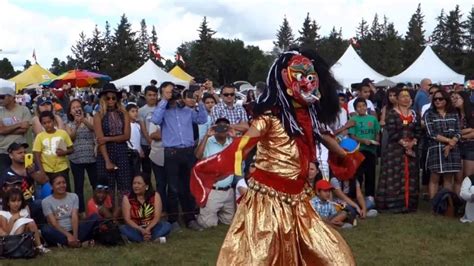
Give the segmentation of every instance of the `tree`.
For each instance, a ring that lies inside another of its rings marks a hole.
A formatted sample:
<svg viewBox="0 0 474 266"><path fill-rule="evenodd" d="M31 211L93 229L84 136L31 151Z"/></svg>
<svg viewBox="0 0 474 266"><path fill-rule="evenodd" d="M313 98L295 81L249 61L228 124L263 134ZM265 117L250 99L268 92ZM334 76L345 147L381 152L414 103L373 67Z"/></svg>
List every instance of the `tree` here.
<svg viewBox="0 0 474 266"><path fill-rule="evenodd" d="M215 57L213 47L213 36L216 32L209 27L206 16L204 17L202 22L198 30L199 34L199 38L196 43L194 49L191 50L191 58L190 66L194 73L198 78L209 78L212 80L217 80L219 75L218 70L214 61Z"/></svg>
<svg viewBox="0 0 474 266"><path fill-rule="evenodd" d="M359 31L360 36L364 36L360 41L360 56L366 63L379 72L383 69L383 65L381 62L380 58L383 57L383 52L382 41L384 37L383 34L383 24L379 24L378 14L375 14L370 28L367 32L368 25L364 24L364 20L361 22Z"/></svg>
<svg viewBox="0 0 474 266"><path fill-rule="evenodd" d="M158 39L156 30L154 25L153 25L151 33L151 36L149 40L150 44L154 46L158 51L160 48L160 47L157 42L158 42ZM148 58L151 58L158 66L163 67L164 67L163 62L162 64L161 60L157 60L155 56L151 50L149 48L148 51ZM167 61L169 60L166 60L165 65L165 67L168 62Z"/></svg>
<svg viewBox="0 0 474 266"><path fill-rule="evenodd" d="M433 46L434 46L436 50L442 50L447 47L448 42L446 32L446 17L444 13L444 9L442 9L440 15L435 19L438 23L433 32L431 36L431 42Z"/></svg>
<svg viewBox="0 0 474 266"><path fill-rule="evenodd" d="M29 68L32 64L30 60L26 60L24 65L23 66L23 70L25 70Z"/></svg>
<svg viewBox="0 0 474 266"><path fill-rule="evenodd" d="M316 50L318 46L318 44L320 37L318 33L319 27L315 20L311 21L310 17L308 12L303 24L301 31L299 31L300 35L298 39L298 44L299 42L300 47L310 49Z"/></svg>
<svg viewBox="0 0 474 266"><path fill-rule="evenodd" d="M408 29L405 35L405 38L403 42L403 50L402 55L404 69L411 65L424 49L425 41L424 35L425 31L423 28L424 20L424 16L421 12L421 4L419 4L415 12L412 16L408 24Z"/></svg>
<svg viewBox="0 0 474 266"><path fill-rule="evenodd" d="M79 39L76 43L71 49L72 52L74 57L74 60L76 64L75 68L83 69L86 67L87 55L86 53L88 42L86 35L82 31L79 35Z"/></svg>
<svg viewBox="0 0 474 266"><path fill-rule="evenodd" d="M474 51L474 5L471 9L470 13L466 22L467 32L466 44L467 44L469 50L472 52Z"/></svg>
<svg viewBox="0 0 474 266"><path fill-rule="evenodd" d="M109 74L114 78L122 77L132 72L137 69L140 65L140 61L141 61L137 45L136 33L132 31L131 26L125 14L123 14L120 21L115 30L114 34L112 38L112 44L111 49L109 52L111 71Z"/></svg>
<svg viewBox="0 0 474 266"><path fill-rule="evenodd" d="M369 34L369 28L368 23L363 17L357 28L356 33L356 38L360 41L362 41L367 39Z"/></svg>
<svg viewBox="0 0 474 266"><path fill-rule="evenodd" d="M150 58L149 50L148 46L150 42L150 38L148 35L147 27L145 19L142 19L140 23L140 32L138 38L138 48L139 54L141 61L142 64Z"/></svg>
<svg viewBox="0 0 474 266"><path fill-rule="evenodd" d="M281 50L279 51L286 51L290 49L290 48L294 43L294 36L292 32L292 30L286 17L287 16L285 16L282 24L277 32L277 41L273 44Z"/></svg>
<svg viewBox="0 0 474 266"><path fill-rule="evenodd" d="M464 40L466 36L464 34L464 30L466 27L465 23L462 22L462 15L459 8L459 5L456 5L455 9L449 12L446 18L446 26L445 28L448 41L447 47L451 52L458 53L462 52L463 48Z"/></svg>
<svg viewBox="0 0 474 266"><path fill-rule="evenodd" d="M96 25L92 35L92 38L88 40L87 44L86 55L86 60L85 64L85 68L93 71L100 72L105 68L104 59L106 54L105 51L105 46L104 41L102 35L98 29L97 25Z"/></svg>
<svg viewBox="0 0 474 266"><path fill-rule="evenodd" d="M393 76L399 73L403 70L403 63L401 54L402 52L402 39L396 30L394 24L386 22L388 23L384 28L382 43L382 55L380 59L379 71L383 74L387 76Z"/></svg>
<svg viewBox="0 0 474 266"><path fill-rule="evenodd" d="M3 58L0 62L0 77L5 79L9 79L15 76L16 73L11 63L8 58Z"/></svg>
<svg viewBox="0 0 474 266"><path fill-rule="evenodd" d="M66 64L66 62L62 61L61 62L58 58L54 58L50 69L49 69L51 73L56 74L54 75L59 75L67 71L68 70Z"/></svg>
<svg viewBox="0 0 474 266"><path fill-rule="evenodd" d="M329 65L333 65L343 54L347 47L348 42L342 39L342 28L338 32L334 26L328 36L321 39L321 43L319 49L320 54L325 60Z"/></svg>

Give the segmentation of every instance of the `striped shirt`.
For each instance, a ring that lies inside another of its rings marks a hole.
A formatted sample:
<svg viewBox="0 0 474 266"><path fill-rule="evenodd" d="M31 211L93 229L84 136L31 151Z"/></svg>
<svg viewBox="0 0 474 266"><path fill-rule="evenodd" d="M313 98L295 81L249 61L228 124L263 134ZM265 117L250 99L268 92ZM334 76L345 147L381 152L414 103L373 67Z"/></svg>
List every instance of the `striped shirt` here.
<svg viewBox="0 0 474 266"><path fill-rule="evenodd" d="M323 218L329 218L337 213L334 203L333 203L329 201L324 201L319 198L317 196L312 199L311 200L310 202L312 206L319 215Z"/></svg>
<svg viewBox="0 0 474 266"><path fill-rule="evenodd" d="M213 107L211 114L212 122L213 125L217 119L221 118L225 118L229 120L231 125L232 124L238 124L242 122L248 122L248 118L247 114L245 110L242 106L234 104L232 107L228 106L224 103L221 102Z"/></svg>

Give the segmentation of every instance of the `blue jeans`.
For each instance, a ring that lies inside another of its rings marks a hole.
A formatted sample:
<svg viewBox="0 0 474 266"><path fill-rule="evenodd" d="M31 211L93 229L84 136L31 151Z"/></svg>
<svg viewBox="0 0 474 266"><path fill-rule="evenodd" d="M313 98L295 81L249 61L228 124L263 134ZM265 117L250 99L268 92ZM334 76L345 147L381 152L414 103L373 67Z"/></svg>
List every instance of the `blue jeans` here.
<svg viewBox="0 0 474 266"><path fill-rule="evenodd" d="M99 224L100 218L98 214L94 214L90 216L85 220L79 222L78 235L78 239L82 242L92 239L94 230ZM56 244L64 245L68 245L67 237L59 231L52 226L48 224L41 227L41 233L44 238L48 244L53 245L58 245Z"/></svg>
<svg viewBox="0 0 474 266"><path fill-rule="evenodd" d="M144 241L143 236L140 231L134 228L129 225L122 225L121 227L120 225L120 230L121 234L125 236L129 241L134 242L142 242ZM171 224L165 221L162 221L155 225L151 231L152 237L152 241L161 237L168 235L171 230Z"/></svg>
<svg viewBox="0 0 474 266"><path fill-rule="evenodd" d="M373 209L375 209L375 202L371 200L367 197L365 199L365 203L367 211ZM356 209L352 206L348 204L346 206L346 210L350 212L351 216L352 217L356 217L358 214Z"/></svg>

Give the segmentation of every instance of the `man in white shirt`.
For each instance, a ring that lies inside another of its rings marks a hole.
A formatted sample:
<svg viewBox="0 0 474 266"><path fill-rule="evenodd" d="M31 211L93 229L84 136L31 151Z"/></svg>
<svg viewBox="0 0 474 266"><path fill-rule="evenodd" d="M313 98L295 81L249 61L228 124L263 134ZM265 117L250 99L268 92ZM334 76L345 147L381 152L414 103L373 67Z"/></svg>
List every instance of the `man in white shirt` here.
<svg viewBox="0 0 474 266"><path fill-rule="evenodd" d="M375 116L376 116L376 113L374 104L369 99L369 98L371 94L371 87L367 84L361 84L358 89L359 92L357 97L348 102L348 111L351 117L352 116L356 114L355 106L354 108L354 103L357 98L362 98L366 100L368 114Z"/></svg>

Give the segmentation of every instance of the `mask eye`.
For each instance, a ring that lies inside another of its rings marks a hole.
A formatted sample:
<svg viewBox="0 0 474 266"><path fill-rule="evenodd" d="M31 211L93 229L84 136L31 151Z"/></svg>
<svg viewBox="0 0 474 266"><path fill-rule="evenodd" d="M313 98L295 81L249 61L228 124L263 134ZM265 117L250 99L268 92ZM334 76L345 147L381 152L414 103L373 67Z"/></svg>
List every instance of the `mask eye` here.
<svg viewBox="0 0 474 266"><path fill-rule="evenodd" d="M296 76L296 80L299 81L301 81L303 76L301 73L298 73L294 76Z"/></svg>
<svg viewBox="0 0 474 266"><path fill-rule="evenodd" d="M308 75L307 78L307 80L311 82L315 80L316 80L316 76L314 75Z"/></svg>

